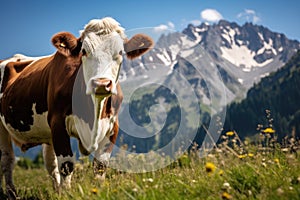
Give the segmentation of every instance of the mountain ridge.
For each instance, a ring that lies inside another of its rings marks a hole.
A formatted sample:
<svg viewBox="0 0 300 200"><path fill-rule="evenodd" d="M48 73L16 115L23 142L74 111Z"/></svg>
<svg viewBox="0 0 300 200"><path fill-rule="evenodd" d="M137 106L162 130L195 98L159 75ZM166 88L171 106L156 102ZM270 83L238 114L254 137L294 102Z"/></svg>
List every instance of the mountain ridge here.
<svg viewBox="0 0 300 200"><path fill-rule="evenodd" d="M206 81L212 83L216 81L213 78L209 80L210 75L209 70L213 68L217 68L221 74L226 88L229 93L228 101L244 98L248 89L256 83L263 77L278 69L285 64L290 57L300 48L300 43L296 40L290 40L282 33L273 32L264 26L247 23L241 26L234 22L230 22L222 20L215 24L211 25L203 23L198 26L190 24L181 32L176 32L162 35L158 40L153 50L135 61L125 61L123 69L121 73L122 77L126 77L123 82L130 81L134 81L136 76L143 76L150 78L146 76L148 70L159 70L160 67L167 67L170 69L169 73L171 74L175 65L180 65L180 60L184 59L190 63L194 67L199 70L205 67L208 69L206 74L202 73L202 80L205 76ZM194 88L196 92L202 88ZM185 65L180 67L189 67Z"/></svg>

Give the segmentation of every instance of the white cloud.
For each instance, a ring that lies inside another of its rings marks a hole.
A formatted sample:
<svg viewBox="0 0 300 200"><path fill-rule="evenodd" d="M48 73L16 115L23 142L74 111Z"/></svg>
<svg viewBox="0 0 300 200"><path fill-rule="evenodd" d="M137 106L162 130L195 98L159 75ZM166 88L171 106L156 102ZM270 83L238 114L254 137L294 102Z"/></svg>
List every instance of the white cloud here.
<svg viewBox="0 0 300 200"><path fill-rule="evenodd" d="M262 20L257 16L253 16L253 23L257 23L258 22Z"/></svg>
<svg viewBox="0 0 300 200"><path fill-rule="evenodd" d="M155 27L154 26L154 31L157 32L162 32L172 29L176 28L175 27L174 23L170 22L166 23L168 24L162 24Z"/></svg>
<svg viewBox="0 0 300 200"><path fill-rule="evenodd" d="M160 32L164 31L168 29L168 26L164 24L161 24L161 25L154 27L154 31L156 32Z"/></svg>
<svg viewBox="0 0 300 200"><path fill-rule="evenodd" d="M217 10L213 9L206 9L201 12L201 17L204 21L211 22L216 22L222 19L223 19L223 17Z"/></svg>
<svg viewBox="0 0 300 200"><path fill-rule="evenodd" d="M168 22L168 26L170 29L174 29L175 27L174 23L170 22Z"/></svg>
<svg viewBox="0 0 300 200"><path fill-rule="evenodd" d="M191 20L190 23L196 26L200 25L201 23L201 21L196 19L195 20Z"/></svg>
<svg viewBox="0 0 300 200"><path fill-rule="evenodd" d="M256 15L256 12L254 10L246 9L245 8L245 13L251 15Z"/></svg>
<svg viewBox="0 0 300 200"><path fill-rule="evenodd" d="M239 13L237 16L238 19L243 20L249 22L257 23L261 21L260 17L257 14L254 10L249 9L245 9L244 12Z"/></svg>

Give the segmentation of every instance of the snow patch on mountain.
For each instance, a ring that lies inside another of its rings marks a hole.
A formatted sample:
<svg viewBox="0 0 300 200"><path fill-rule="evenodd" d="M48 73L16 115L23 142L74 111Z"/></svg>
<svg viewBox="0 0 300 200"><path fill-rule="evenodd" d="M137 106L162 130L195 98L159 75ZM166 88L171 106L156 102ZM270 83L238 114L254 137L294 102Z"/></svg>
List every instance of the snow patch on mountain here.
<svg viewBox="0 0 300 200"><path fill-rule="evenodd" d="M249 71L251 68L256 67L262 67L272 62L273 60L274 59L269 59L262 63L258 63L254 58L254 57L256 54L250 50L245 45L239 46L235 44L233 44L230 49L223 46L220 47L222 53L222 57L238 67L242 67L248 69L244 71Z"/></svg>
<svg viewBox="0 0 300 200"><path fill-rule="evenodd" d="M259 54L263 54L265 52L271 52L275 55L277 55L277 51L273 48L273 40L271 39L269 39L268 44L265 40L263 43L263 47L257 51L258 56ZM261 34L257 34L261 36L259 37L262 37Z"/></svg>
<svg viewBox="0 0 300 200"><path fill-rule="evenodd" d="M169 66L171 64L171 60L169 55L168 55L166 51L163 51L163 54L159 54L159 53L155 55L167 66Z"/></svg>
<svg viewBox="0 0 300 200"><path fill-rule="evenodd" d="M183 50L180 54L181 57L187 57L193 54L194 52L194 50L193 49L189 49L187 50Z"/></svg>

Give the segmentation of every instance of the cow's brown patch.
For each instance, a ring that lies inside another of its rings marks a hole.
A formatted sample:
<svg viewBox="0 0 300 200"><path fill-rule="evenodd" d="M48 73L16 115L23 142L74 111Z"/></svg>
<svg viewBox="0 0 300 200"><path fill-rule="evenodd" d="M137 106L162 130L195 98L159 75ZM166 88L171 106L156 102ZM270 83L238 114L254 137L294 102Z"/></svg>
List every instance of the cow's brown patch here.
<svg viewBox="0 0 300 200"><path fill-rule="evenodd" d="M16 62L8 63L5 69L4 73L4 78L2 83L1 92L3 92L3 96L1 100L0 110L1 114L5 116L5 122L11 125L15 129L19 131L29 131L32 124L33 126L33 106L35 103L35 109L38 114L42 114L42 113L47 111L47 103L46 99L47 95L47 79L45 79L45 75L46 65L51 59L51 57L47 57L39 60L29 67L28 66L33 61L21 62Z"/></svg>

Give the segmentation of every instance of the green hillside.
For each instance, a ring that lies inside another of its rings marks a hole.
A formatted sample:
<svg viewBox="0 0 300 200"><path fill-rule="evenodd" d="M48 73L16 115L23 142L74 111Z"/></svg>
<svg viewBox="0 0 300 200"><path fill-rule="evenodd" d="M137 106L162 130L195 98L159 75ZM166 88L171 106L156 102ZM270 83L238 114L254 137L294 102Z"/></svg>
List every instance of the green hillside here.
<svg viewBox="0 0 300 200"><path fill-rule="evenodd" d="M225 131L234 130L238 132L243 137L252 136L259 131L256 130L258 126L267 128L267 127L271 126L275 129L277 136L281 139L293 133L298 137L300 136L300 60L300 51L298 51L284 67L264 78L257 84L256 84L248 91L246 99L238 103L233 103L227 107L227 114L224 129ZM266 111L270 113L266 117Z"/></svg>

